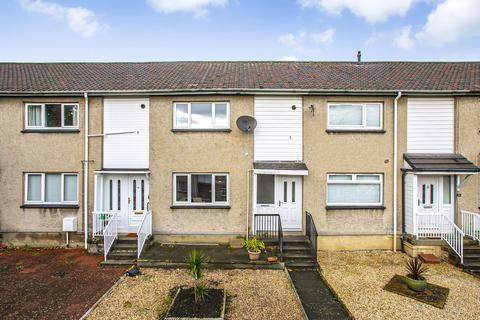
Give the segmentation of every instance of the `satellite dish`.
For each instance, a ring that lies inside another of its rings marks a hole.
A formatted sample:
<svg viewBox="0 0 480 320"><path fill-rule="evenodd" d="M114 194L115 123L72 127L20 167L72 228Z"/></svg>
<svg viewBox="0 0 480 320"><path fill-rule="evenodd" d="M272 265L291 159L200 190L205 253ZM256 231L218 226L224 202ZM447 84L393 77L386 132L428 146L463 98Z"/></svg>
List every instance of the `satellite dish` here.
<svg viewBox="0 0 480 320"><path fill-rule="evenodd" d="M246 132L250 132L254 130L257 125L257 123L256 119L250 116L240 116L237 120L236 122L237 126L241 131Z"/></svg>

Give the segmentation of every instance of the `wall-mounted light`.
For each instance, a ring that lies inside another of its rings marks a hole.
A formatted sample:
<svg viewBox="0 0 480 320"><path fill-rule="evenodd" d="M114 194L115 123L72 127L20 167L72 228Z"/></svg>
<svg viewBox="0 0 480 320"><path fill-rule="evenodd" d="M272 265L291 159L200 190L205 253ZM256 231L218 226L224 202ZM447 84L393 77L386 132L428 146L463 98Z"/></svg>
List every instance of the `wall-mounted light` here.
<svg viewBox="0 0 480 320"><path fill-rule="evenodd" d="M309 109L313 116L315 115L315 107L313 104L309 106Z"/></svg>

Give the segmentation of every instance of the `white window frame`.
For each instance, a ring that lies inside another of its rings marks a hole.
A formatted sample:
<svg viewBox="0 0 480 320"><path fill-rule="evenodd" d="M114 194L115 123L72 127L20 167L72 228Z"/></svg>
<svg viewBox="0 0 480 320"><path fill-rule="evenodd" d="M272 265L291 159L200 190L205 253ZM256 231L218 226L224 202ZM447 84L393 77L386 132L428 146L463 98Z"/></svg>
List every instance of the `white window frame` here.
<svg viewBox="0 0 480 320"><path fill-rule="evenodd" d="M230 178L228 173L199 173L196 172L192 173L173 173L173 205L178 206L203 206L207 207L212 206L229 206L230 202ZM191 201L191 175L210 175L212 178L211 189L212 187L212 202L208 203L200 203ZM215 180L216 176L227 176L227 200L223 202L221 201L215 201ZM187 176L187 187L188 201L177 201L176 198L176 178L179 176Z"/></svg>
<svg viewBox="0 0 480 320"><path fill-rule="evenodd" d="M340 130L355 130L364 131L375 130L379 130L383 129L383 103L377 102L354 103L350 102L333 102L327 104L327 129ZM330 108L333 106L341 105L362 106L362 125L334 125L330 124L330 112L331 114ZM380 112L380 122L379 126L367 126L366 121L366 113L367 105L378 105Z"/></svg>
<svg viewBox="0 0 480 320"><path fill-rule="evenodd" d="M230 129L230 103L225 101L204 102L200 101L195 101L191 102L175 102L173 110L173 129L190 129L195 130L216 129ZM212 105L212 118L210 126L200 127L191 127L192 119L191 107L192 103L208 103ZM217 104L226 104L227 108L227 112L226 116L227 120L227 125L216 125L215 120L215 113ZM187 125L178 125L176 120L177 116L177 105L188 105L188 121Z"/></svg>
<svg viewBox="0 0 480 320"><path fill-rule="evenodd" d="M25 103L25 121L24 125L26 129L54 129L58 130L67 129L78 129L80 120L80 108L78 103L63 103L50 102L46 103ZM45 106L50 104L54 104L61 105L61 127L47 127L45 119L46 115L45 114ZM41 126L32 126L28 124L28 106L38 106L41 106ZM65 106L77 106L77 125L71 126L66 126L64 123L65 119L64 118L64 110Z"/></svg>
<svg viewBox="0 0 480 320"><path fill-rule="evenodd" d="M358 207L373 206L383 206L383 197L384 191L383 178L383 174L375 173L334 173L330 174L327 174L327 179L326 198L327 206L335 207L336 206L349 206L353 207L358 206ZM329 202L328 193L328 187L332 184L352 184L356 185L369 184L380 184L380 201L377 203L333 203ZM356 180L360 176L378 176L380 180ZM351 176L352 180L332 180L331 177L334 176Z"/></svg>
<svg viewBox="0 0 480 320"><path fill-rule="evenodd" d="M40 172L30 172L24 174L24 203L27 204L78 204L79 192L79 181L77 173L64 173L50 172L46 173ZM61 192L61 202L45 202L45 174L60 174L61 176L61 186L60 184ZM41 181L40 185L41 189L41 201L34 201L28 200L28 175L41 175ZM64 196L64 186L65 176L76 176L77 182L77 192L76 196L77 200L75 201L65 201Z"/></svg>

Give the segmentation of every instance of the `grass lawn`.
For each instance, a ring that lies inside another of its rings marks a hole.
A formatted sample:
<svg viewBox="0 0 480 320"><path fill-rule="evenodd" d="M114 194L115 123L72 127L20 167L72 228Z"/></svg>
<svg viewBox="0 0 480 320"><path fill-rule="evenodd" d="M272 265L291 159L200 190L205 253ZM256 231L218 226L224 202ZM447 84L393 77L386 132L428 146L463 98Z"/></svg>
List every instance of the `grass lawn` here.
<svg viewBox="0 0 480 320"><path fill-rule="evenodd" d="M228 294L225 319L303 319L300 307L284 271L278 270L206 270L204 280L207 286L225 288ZM142 268L142 276L128 278L112 290L108 297L100 303L90 316L88 320L99 319L162 319L170 304L170 293L175 287L193 284L191 278L186 269L154 269Z"/></svg>
<svg viewBox="0 0 480 320"><path fill-rule="evenodd" d="M5 319L79 319L121 276L125 270L116 268L100 268L98 263L102 260L101 256L88 255L82 249L28 249L4 250L0 251L0 318Z"/></svg>
<svg viewBox="0 0 480 320"><path fill-rule="evenodd" d="M356 252L319 252L318 260L326 279L356 319L472 319L480 319L480 279L470 275L455 267L445 262L435 265L428 265L430 270L427 276L427 282L449 288L450 292L444 310L389 292L382 289L395 274L405 275L405 263L408 259L407 254L378 251L358 251Z"/></svg>

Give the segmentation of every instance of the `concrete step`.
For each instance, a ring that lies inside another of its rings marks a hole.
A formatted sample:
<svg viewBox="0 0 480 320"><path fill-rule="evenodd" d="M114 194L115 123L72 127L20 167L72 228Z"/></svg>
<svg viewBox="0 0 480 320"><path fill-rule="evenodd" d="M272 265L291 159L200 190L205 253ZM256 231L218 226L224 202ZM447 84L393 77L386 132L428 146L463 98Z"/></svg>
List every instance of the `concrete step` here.
<svg viewBox="0 0 480 320"><path fill-rule="evenodd" d="M476 245L474 246L464 246L464 254L480 254L480 246Z"/></svg>
<svg viewBox="0 0 480 320"><path fill-rule="evenodd" d="M469 262L478 262L476 261L480 262L480 254L475 254L467 253L469 254L464 254L464 262L468 261Z"/></svg>
<svg viewBox="0 0 480 320"><path fill-rule="evenodd" d="M314 261L299 261L295 262L285 262L285 266L290 269L313 269L318 267L318 264Z"/></svg>
<svg viewBox="0 0 480 320"><path fill-rule="evenodd" d="M309 251L311 248L309 243L298 243L296 244L287 244L283 246L284 253L286 251Z"/></svg>
<svg viewBox="0 0 480 320"><path fill-rule="evenodd" d="M307 237L303 237L299 236L300 237L288 237L283 239L283 241L284 245L288 245L290 244L295 245L299 245L306 244L310 245L310 241Z"/></svg>
<svg viewBox="0 0 480 320"><path fill-rule="evenodd" d="M284 252L283 257L284 260L302 260L306 259L310 260L314 260L314 258L310 253L300 252Z"/></svg>
<svg viewBox="0 0 480 320"><path fill-rule="evenodd" d="M115 241L112 248L115 249L134 249L136 250L138 245L137 242L138 241L132 242L133 241L123 242L119 242Z"/></svg>
<svg viewBox="0 0 480 320"><path fill-rule="evenodd" d="M137 258L137 254L136 251L110 251L107 256L108 259L115 259L130 258L135 259Z"/></svg>
<svg viewBox="0 0 480 320"><path fill-rule="evenodd" d="M463 267L470 270L474 271L480 271L480 262L472 262L468 261L466 262L464 261Z"/></svg>
<svg viewBox="0 0 480 320"><path fill-rule="evenodd" d="M105 261L101 262L101 265L104 266L130 266L134 264L136 262L132 259L107 259L107 261Z"/></svg>

